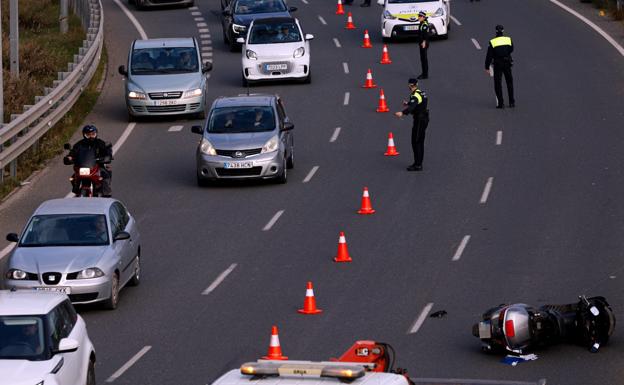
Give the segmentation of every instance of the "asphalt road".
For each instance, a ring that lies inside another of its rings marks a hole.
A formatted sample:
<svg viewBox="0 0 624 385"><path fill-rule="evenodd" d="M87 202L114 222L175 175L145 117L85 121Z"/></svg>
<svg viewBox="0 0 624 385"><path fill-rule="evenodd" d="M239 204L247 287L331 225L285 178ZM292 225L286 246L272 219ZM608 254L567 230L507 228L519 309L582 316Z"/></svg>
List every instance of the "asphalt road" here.
<svg viewBox="0 0 624 385"><path fill-rule="evenodd" d="M123 289L119 309L107 312L94 307L79 308L98 353L97 375L99 384L111 379L116 384L208 384L225 371L266 354L271 325L279 325L283 352L292 358L320 360L339 355L358 338L390 342L398 352L398 366L409 368L412 377L523 381L546 379L548 384L622 384L624 340L617 328L611 344L594 355L577 346L558 346L537 352L539 360L512 367L500 363L500 357L482 354L470 328L483 310L505 301L535 304L573 302L579 294L607 296L619 318L623 319L624 223L622 144L624 121L622 56L600 36L550 2L534 0L453 1L452 14L461 25L453 23L449 40L434 41L429 51L431 77L420 84L428 92L431 118L426 140L425 172L408 174L404 167L411 163L410 119L376 113L379 91L361 89L368 67L395 112L407 96L407 78L420 74L417 48L413 42L389 44L392 65L380 65L379 7L351 7L357 31L344 30L345 17L334 15L334 2L291 1L306 33L312 33L312 85L276 84L253 87L250 92L279 93L295 126L296 164L286 185L241 182L200 189L195 184L194 151L199 139L189 128L200 121L160 119L137 123L114 159L114 193L138 219L143 239L143 281L140 287ZM230 53L222 43L218 1L199 1L198 9L131 10L149 37L196 36L212 49L204 49L215 65L209 80L209 98L246 92L240 80L240 53ZM124 63L131 40L140 36L115 2L104 2L109 65L103 94L88 120L101 128L101 136L115 141L128 127L118 66ZM514 39L516 109L495 110L492 80L482 70L485 53L471 39L484 48L499 22ZM68 169L57 160L1 210L0 230L18 231L41 200L66 195ZM313 282L321 315L299 315L308 280ZM345 231L353 263L340 265L333 263L339 231ZM356 214L364 185L369 188L376 214L368 217ZM400 157L383 157L389 131L393 131ZM430 303L429 311L447 310L443 319L428 318L419 326L416 319ZM369 29L374 49L360 49L364 28ZM208 295L201 295L225 270L230 272ZM116 372L135 356L139 359L123 373ZM270 229L263 230L278 211L284 211ZM319 167L308 182L303 182L314 167ZM181 132L169 129L182 124Z"/></svg>

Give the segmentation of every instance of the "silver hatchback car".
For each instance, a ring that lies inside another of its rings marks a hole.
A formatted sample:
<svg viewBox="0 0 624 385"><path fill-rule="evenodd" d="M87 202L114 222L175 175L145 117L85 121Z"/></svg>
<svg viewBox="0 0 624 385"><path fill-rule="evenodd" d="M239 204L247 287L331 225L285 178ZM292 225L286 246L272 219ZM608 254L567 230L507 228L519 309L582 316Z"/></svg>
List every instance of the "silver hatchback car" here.
<svg viewBox="0 0 624 385"><path fill-rule="evenodd" d="M68 198L49 200L41 204L34 213L20 236L14 233L7 234L7 240L18 243L9 258L5 284L7 288L27 289L62 292L67 294L74 304L83 304L103 301L106 308L113 309L117 307L120 289L127 284L135 286L139 284L141 268L141 255L140 236L135 220L122 203L114 199L106 198Z"/></svg>
<svg viewBox="0 0 624 385"><path fill-rule="evenodd" d="M277 95L255 94L217 98L213 103L204 127L192 126L192 132L203 135L196 152L197 170L197 182L201 187L211 180L240 178L251 179L273 179L280 183L287 183L287 169L294 168L294 148L293 125L286 114L281 98Z"/></svg>

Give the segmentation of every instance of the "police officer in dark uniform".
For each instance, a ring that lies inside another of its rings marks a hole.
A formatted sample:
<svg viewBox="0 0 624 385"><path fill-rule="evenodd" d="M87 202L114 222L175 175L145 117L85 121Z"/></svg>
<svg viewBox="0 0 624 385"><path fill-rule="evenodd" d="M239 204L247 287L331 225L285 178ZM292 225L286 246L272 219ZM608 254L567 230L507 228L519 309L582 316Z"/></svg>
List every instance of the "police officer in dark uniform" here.
<svg viewBox="0 0 624 385"><path fill-rule="evenodd" d="M509 102L509 107L515 107L515 101L513 87L512 69L511 69L513 61L511 55L513 51L513 44L511 38L507 36L503 36L504 28L502 25L496 25L496 37L490 40L485 61L485 69L488 74L490 66L493 62L495 92L497 100L497 108L501 109L504 108L504 102L502 88L502 76L504 75L507 87Z"/></svg>
<svg viewBox="0 0 624 385"><path fill-rule="evenodd" d="M421 171L423 168L422 164L424 155L424 146L425 134L429 121L428 99L426 93L418 88L418 80L411 77L408 81L408 86L410 90L410 94L409 101L403 103L405 107L403 111L395 112L395 116L400 117L410 114L413 116L412 137L411 139L414 156L414 163L407 168L408 171Z"/></svg>
<svg viewBox="0 0 624 385"><path fill-rule="evenodd" d="M421 64L422 70L421 74L416 79L428 79L428 63L427 52L429 45L429 24L427 19L426 12L420 11L418 15L419 26L418 29L418 40L420 55Z"/></svg>
<svg viewBox="0 0 624 385"><path fill-rule="evenodd" d="M83 139L74 144L69 153L68 156L64 157L64 163L68 165L72 164L79 153L84 150L89 151L93 151L95 158L99 160L100 166L100 175L102 178L102 184L101 193L103 197L110 197L112 193L111 185L112 171L106 165L112 161L112 146L97 138L98 130L94 125L87 125L82 128ZM74 182L72 191L78 195L80 186Z"/></svg>

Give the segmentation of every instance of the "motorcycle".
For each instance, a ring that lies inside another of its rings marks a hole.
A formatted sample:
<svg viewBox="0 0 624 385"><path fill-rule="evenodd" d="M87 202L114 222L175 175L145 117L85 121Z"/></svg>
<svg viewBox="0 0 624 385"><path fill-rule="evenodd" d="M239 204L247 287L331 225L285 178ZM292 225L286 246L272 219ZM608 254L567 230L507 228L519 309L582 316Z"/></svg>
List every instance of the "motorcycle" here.
<svg viewBox="0 0 624 385"><path fill-rule="evenodd" d="M492 308L483 313L481 321L473 325L472 335L481 339L482 350L486 352L509 352L517 354L521 354L539 347L561 343L573 343L582 345L588 348L590 352L596 353L602 345L607 343L614 330L616 321L613 311L605 298L600 296L588 298L580 295L577 303L558 305L544 305L538 308L523 303L509 304L502 304Z"/></svg>
<svg viewBox="0 0 624 385"><path fill-rule="evenodd" d="M69 156L65 156L63 159L64 164L69 165L73 164L74 172L70 179L76 197L97 197L102 195L102 187L101 164L107 164L111 162L110 157L96 158L93 151L85 148L79 148L73 159L69 159ZM66 143L63 148L71 151L71 145Z"/></svg>

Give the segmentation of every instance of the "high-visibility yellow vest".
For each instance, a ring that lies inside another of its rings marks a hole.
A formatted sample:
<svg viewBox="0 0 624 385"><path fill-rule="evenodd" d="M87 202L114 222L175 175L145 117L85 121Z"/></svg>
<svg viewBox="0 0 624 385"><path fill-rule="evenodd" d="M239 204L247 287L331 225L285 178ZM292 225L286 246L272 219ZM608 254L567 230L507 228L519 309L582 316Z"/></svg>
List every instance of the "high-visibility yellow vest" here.
<svg viewBox="0 0 624 385"><path fill-rule="evenodd" d="M510 37L504 36L500 36L494 38L490 40L490 44L491 44L493 48L506 45L510 46L512 45L512 41Z"/></svg>

